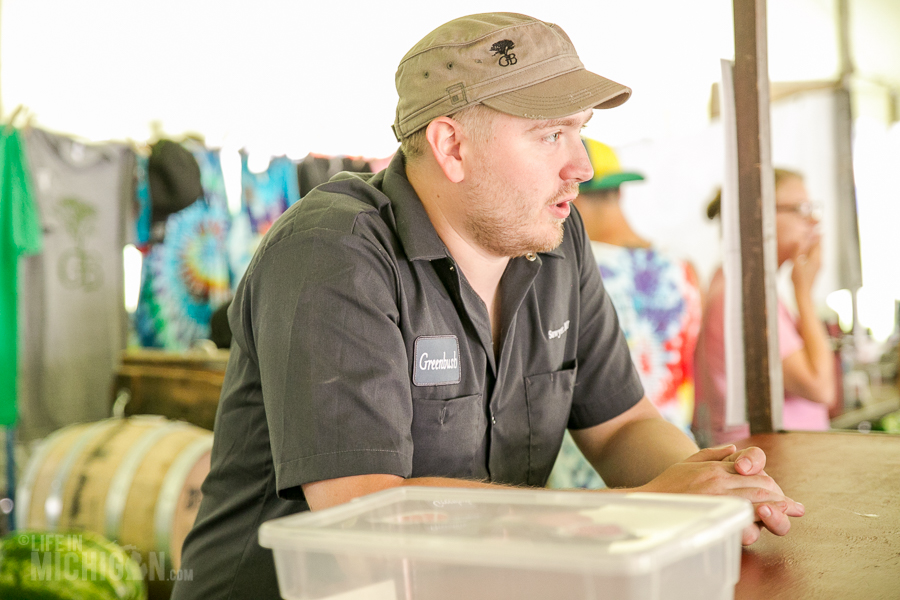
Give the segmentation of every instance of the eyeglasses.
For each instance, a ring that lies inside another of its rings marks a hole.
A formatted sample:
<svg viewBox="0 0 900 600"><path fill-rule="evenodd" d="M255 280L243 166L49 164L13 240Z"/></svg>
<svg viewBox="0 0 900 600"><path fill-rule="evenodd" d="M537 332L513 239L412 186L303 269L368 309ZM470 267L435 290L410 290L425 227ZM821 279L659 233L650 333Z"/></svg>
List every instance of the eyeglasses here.
<svg viewBox="0 0 900 600"><path fill-rule="evenodd" d="M811 218L817 221L822 220L823 208L820 203L809 202L805 202L800 204L782 205L776 205L776 212L789 212L797 214L802 218L807 219Z"/></svg>

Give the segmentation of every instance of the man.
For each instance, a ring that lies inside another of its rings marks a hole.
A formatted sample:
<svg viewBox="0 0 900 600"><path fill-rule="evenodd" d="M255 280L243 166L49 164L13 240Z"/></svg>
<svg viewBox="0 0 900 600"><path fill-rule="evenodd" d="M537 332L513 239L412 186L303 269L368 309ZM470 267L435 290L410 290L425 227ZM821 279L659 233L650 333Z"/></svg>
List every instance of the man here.
<svg viewBox="0 0 900 600"><path fill-rule="evenodd" d="M518 14L485 14L456 19L431 32L405 56L397 71L398 107L393 129L403 148L385 171L372 175L344 174L319 187L279 218L257 250L228 313L234 340L216 422L212 465L197 521L185 544L182 566L186 575L176 586L173 598L277 598L272 554L257 544L257 529L263 521L304 510L319 510L374 491L401 485L488 487L495 485L544 485L567 427L609 484L649 491L728 493L753 499L762 525L779 534L788 532L788 516L803 513L762 471L765 457L757 448L736 454L734 447L700 452L688 438L663 420L646 399L592 257L581 219L569 210L580 183L592 175L579 135L595 108L611 108L627 100L630 89L585 70L561 28ZM760 534L755 525L744 533L748 544Z"/></svg>

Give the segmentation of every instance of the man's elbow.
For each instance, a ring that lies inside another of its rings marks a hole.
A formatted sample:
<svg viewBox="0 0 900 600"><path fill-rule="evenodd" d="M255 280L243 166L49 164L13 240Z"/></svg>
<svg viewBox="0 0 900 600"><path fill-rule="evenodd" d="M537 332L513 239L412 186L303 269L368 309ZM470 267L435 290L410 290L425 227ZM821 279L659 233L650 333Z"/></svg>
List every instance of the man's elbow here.
<svg viewBox="0 0 900 600"><path fill-rule="evenodd" d="M403 485L405 480L398 476L386 474L369 474L318 481L302 484L303 493L311 511L315 511L324 509L348 502L352 499L378 491Z"/></svg>

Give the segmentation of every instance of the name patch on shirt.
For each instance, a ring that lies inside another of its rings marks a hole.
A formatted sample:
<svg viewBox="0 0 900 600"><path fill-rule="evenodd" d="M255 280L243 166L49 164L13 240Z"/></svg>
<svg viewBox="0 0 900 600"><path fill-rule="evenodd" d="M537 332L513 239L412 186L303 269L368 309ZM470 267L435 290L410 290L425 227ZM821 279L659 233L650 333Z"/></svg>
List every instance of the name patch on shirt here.
<svg viewBox="0 0 900 600"><path fill-rule="evenodd" d="M415 362L413 372L413 383L417 386L430 386L458 384L461 379L461 372L458 337L452 335L444 336L425 336L417 338L415 342Z"/></svg>

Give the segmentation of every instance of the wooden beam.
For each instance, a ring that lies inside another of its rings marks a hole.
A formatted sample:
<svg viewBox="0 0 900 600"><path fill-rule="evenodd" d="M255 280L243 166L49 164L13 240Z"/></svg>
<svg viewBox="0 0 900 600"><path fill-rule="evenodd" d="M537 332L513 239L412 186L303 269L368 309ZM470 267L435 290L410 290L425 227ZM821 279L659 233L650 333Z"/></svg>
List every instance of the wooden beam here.
<svg viewBox="0 0 900 600"><path fill-rule="evenodd" d="M767 433L780 429L783 400L783 385L777 333L777 311L774 176L772 168L769 108L769 86L767 62L766 0L733 0L735 39L734 89L737 133L738 181L741 245L743 326L745 349L745 380L748 418L752 434Z"/></svg>
<svg viewBox="0 0 900 600"><path fill-rule="evenodd" d="M835 90L840 88L841 83L837 80L814 80L812 81L802 81L770 82L770 104L776 104L781 100L789 98L795 95L822 90ZM709 119L715 119L721 116L721 108L719 105L719 99L720 95L719 88L719 82L714 82L711 87L709 106Z"/></svg>

